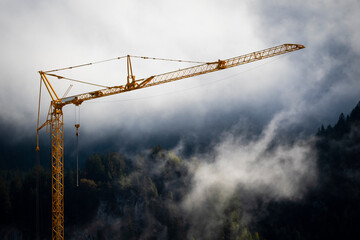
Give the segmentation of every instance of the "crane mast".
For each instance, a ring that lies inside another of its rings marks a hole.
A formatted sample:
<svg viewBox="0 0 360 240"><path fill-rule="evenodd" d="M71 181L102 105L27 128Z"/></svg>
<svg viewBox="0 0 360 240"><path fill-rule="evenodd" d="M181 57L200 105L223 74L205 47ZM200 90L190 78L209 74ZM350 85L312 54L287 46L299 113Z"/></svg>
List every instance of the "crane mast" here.
<svg viewBox="0 0 360 240"><path fill-rule="evenodd" d="M302 44L284 44L278 46L227 59L206 63L192 67L186 68L141 79L136 80L132 70L130 55L127 56L127 69L128 75L126 84L118 86L108 87L98 90L72 96L68 97L59 98L56 92L49 81L47 76L67 79L67 78L50 72L54 71L39 71L41 78L52 100L46 121L39 127L39 115L38 113L37 136L37 144L36 151L39 151L39 131L46 126L50 126L51 143L52 197L52 239L57 240L64 239L64 155L63 114L62 108L66 105L73 104L77 106L85 101L126 92L153 86L192 77L233 67L276 56L305 48ZM40 112L40 103L38 111Z"/></svg>

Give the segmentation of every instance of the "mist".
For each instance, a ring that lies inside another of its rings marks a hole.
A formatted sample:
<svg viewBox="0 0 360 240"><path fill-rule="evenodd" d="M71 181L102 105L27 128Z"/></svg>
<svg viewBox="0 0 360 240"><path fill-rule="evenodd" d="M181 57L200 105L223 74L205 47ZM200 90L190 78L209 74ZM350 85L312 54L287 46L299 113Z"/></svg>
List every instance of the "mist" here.
<svg viewBox="0 0 360 240"><path fill-rule="evenodd" d="M314 146L315 138L307 135L289 136L287 132L296 122L302 111L294 108L278 112L267 122L260 132L254 131L255 126L248 120L239 121L234 128L222 132L207 145L207 151L200 151L194 150L188 154L186 149L189 139L183 139L169 152L160 152L149 159L149 149L140 155L130 157L135 165L141 167L129 176L130 182L144 181L144 185L148 184L145 180L137 179L143 175L148 176L158 184L157 180L170 167L176 172L183 172L179 177L162 179L160 185L163 189L159 190L163 200L162 207L175 212L178 219L187 223L186 238L205 239L214 239L221 234L222 230L231 216L235 213L242 227L251 226L267 215L267 204L284 201L299 202L317 183L317 153ZM110 238L121 234L121 228L125 227L124 218L117 217L105 210L110 207L105 203L101 203L91 224L81 227L75 231L73 236L85 238L93 235L100 231ZM134 217L138 221L146 221L148 228L141 230L143 239L152 236L154 228L161 239L168 239L167 228L148 212L147 201L136 198L133 203L136 210ZM120 201L115 207L116 211L125 211L124 202ZM174 195L174 199L166 199L169 192ZM178 156L183 156L187 155L182 161ZM180 202L176 204L175 198L179 198ZM237 207L229 210L229 206Z"/></svg>
<svg viewBox="0 0 360 240"><path fill-rule="evenodd" d="M242 212L241 220L243 224L247 225L257 220L257 216L266 209L267 202L285 200L299 201L307 190L316 184L317 177L316 154L313 145L313 139L293 139L286 142L277 140L283 126L287 126L294 116L294 112L281 112L275 115L260 135L251 139L230 133L223 134L221 140L209 154L196 156L197 162L193 166L193 177L190 193L185 197L182 207L186 211L193 226L189 233L200 239L212 239L225 223L225 211L230 201L235 197L241 206Z"/></svg>

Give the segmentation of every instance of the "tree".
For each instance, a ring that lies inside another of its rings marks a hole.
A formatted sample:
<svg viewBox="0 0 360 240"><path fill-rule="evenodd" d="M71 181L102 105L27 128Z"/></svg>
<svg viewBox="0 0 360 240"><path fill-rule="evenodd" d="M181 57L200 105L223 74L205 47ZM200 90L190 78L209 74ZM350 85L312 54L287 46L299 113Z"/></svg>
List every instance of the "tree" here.
<svg viewBox="0 0 360 240"><path fill-rule="evenodd" d="M85 163L84 170L85 178L94 180L95 182L104 181L106 180L105 166L104 166L102 161L99 155L95 154L96 155L93 155L88 158Z"/></svg>
<svg viewBox="0 0 360 240"><path fill-rule="evenodd" d="M8 184L1 176L0 179L0 213L1 211L0 222L1 224L5 224L9 222L9 218L11 211L11 205L9 191Z"/></svg>

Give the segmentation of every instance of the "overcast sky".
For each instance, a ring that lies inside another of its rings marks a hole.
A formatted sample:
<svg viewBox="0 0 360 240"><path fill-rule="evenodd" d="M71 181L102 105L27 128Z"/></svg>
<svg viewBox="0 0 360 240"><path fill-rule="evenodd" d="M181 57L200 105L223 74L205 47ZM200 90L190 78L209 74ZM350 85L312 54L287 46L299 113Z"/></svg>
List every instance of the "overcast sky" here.
<svg viewBox="0 0 360 240"><path fill-rule="evenodd" d="M24 135L35 134L39 83L39 70L46 70L112 58L128 54L153 57L206 61L229 58L285 43L298 43L307 46L304 50L215 73L210 74L84 103L81 107L81 132L100 139L118 132L125 140L134 143L140 140L153 143L160 139L176 135L174 142L200 135L204 138L233 128L244 122L262 125L268 121L279 111L294 111L292 123L302 127L301 131L314 131L321 124L334 124L341 112L348 113L360 99L359 69L360 63L360 4L358 0L335 1L259 1L204 1L159 1L47 1L1 0L0 5L0 29L1 33L0 56L0 122L15 124ZM126 61L117 61L86 68L79 71L62 71L63 76L71 76L109 86L125 83ZM134 75L139 78L189 66L162 62L133 60ZM88 91L88 86L54 79L53 83L61 96L70 84L75 84L68 95ZM64 110L65 126L72 129L74 122L74 106L66 106ZM42 101L42 121L44 121L49 104L48 94L44 91Z"/></svg>

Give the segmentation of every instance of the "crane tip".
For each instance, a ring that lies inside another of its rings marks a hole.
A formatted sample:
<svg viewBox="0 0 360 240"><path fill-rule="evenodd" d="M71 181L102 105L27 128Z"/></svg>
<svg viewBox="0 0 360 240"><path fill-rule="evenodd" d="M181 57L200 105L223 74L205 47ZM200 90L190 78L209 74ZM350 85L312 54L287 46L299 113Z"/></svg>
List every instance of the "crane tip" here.
<svg viewBox="0 0 360 240"><path fill-rule="evenodd" d="M304 45L298 44L299 48L302 49L306 47Z"/></svg>

